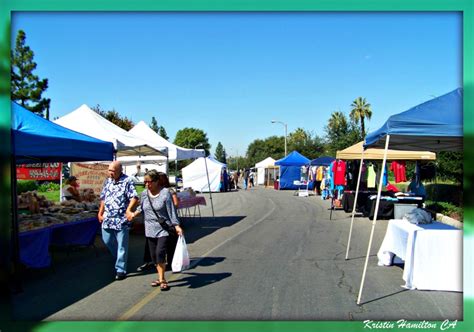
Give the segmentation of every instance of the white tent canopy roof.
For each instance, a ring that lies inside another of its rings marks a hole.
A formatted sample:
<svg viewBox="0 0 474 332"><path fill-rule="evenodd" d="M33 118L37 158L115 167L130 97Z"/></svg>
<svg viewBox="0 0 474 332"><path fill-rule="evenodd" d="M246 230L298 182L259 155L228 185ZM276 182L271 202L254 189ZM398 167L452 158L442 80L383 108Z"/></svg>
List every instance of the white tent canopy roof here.
<svg viewBox="0 0 474 332"><path fill-rule="evenodd" d="M255 164L255 167L258 168L265 168L269 166L274 166L275 162L275 160L273 158L269 157Z"/></svg>
<svg viewBox="0 0 474 332"><path fill-rule="evenodd" d="M182 169L183 183L183 188L191 188L195 191L204 192L209 192L209 185L212 192L218 192L220 188L220 178L222 169L227 166L210 156L206 158L202 157L197 159L187 166ZM206 162L209 176L209 184L208 181L206 171Z"/></svg>
<svg viewBox="0 0 474 332"><path fill-rule="evenodd" d="M168 157L169 161L182 160L190 159L194 159L205 156L205 151L202 149L189 149L180 147L168 141L162 137L148 126L144 121L140 121L128 132L153 144L153 146L168 147Z"/></svg>
<svg viewBox="0 0 474 332"><path fill-rule="evenodd" d="M54 121L56 123L67 128L90 136L105 141L112 142L117 152L117 156L142 155L157 155L166 156L167 152L165 148L161 148L151 144L147 141L137 137L109 121L91 109L85 103L77 109Z"/></svg>

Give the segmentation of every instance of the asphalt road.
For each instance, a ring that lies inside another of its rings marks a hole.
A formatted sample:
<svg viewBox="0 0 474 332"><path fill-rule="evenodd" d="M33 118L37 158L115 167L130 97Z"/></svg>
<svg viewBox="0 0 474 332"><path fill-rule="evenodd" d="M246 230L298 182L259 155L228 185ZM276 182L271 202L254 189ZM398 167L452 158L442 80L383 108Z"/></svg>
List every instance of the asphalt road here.
<svg viewBox="0 0 474 332"><path fill-rule="evenodd" d="M57 252L54 256L54 268L43 271L25 271L24 291L13 298L13 318L20 320L128 320L141 321L170 320L383 320L463 320L463 304L462 293L430 291L409 291L401 288L403 268L399 266L378 267L376 254L385 233L387 221L381 220L377 224L361 306L356 303L371 225L367 218L355 218L349 261L344 259L351 216L343 211L335 211L329 221L329 202L316 197L296 197L289 191L258 188L246 191L212 194L216 218L212 218L208 194L204 194L209 204L200 210L204 218L184 221L185 235L192 261L191 269L179 274L166 273L172 289L165 293L149 285L157 276L152 272L142 274L134 272L141 263L144 242L143 235L132 235L130 240L129 277L122 281L114 281L113 261L97 237L97 251L90 248L77 250L70 253Z"/></svg>

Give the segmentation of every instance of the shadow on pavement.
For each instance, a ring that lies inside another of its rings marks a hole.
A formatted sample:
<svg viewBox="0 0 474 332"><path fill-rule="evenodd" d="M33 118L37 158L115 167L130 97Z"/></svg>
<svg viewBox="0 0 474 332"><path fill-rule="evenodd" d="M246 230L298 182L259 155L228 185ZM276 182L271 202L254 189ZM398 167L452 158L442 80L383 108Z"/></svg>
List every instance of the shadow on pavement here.
<svg viewBox="0 0 474 332"><path fill-rule="evenodd" d="M393 293L382 296L378 298L373 299L368 301L362 302L359 306L365 305L379 300L395 295L408 291L410 290L408 289L404 289Z"/></svg>
<svg viewBox="0 0 474 332"><path fill-rule="evenodd" d="M229 227L235 224L245 218L245 216L224 216L220 217L205 217L183 218L182 225L184 229L185 237L187 243L193 243L198 240L208 235L213 233L220 228Z"/></svg>
<svg viewBox="0 0 474 332"><path fill-rule="evenodd" d="M12 319L16 321L37 321L42 320L71 305L106 287L115 281L115 271L114 267L115 261L104 245L99 234L95 241L96 248L88 247L77 247L70 250L55 249L51 251L52 261L52 266L44 269L24 269L22 276L23 292L12 295ZM144 243L143 235L131 235L129 242L128 277L133 277L138 266L142 264Z"/></svg>
<svg viewBox="0 0 474 332"><path fill-rule="evenodd" d="M233 274L228 272L222 273L197 273L187 272L182 274L183 278L175 280L170 280L168 281L171 287L186 287L194 289L206 286L220 281L231 276Z"/></svg>

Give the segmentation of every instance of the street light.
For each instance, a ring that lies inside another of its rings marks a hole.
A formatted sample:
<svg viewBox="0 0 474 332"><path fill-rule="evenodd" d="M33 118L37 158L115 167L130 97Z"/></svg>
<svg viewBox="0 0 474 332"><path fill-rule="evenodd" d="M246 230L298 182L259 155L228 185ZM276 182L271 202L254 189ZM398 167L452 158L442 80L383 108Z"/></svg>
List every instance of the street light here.
<svg viewBox="0 0 474 332"><path fill-rule="evenodd" d="M283 125L285 130L285 137L284 135L285 141L285 158L287 155L287 124L281 121L273 120L272 119L271 123L279 123Z"/></svg>
<svg viewBox="0 0 474 332"><path fill-rule="evenodd" d="M212 212L213 217L215 217L213 205L212 196L210 185L209 175L208 172L207 162L207 158L208 157L204 156L204 160L205 164L207 179L208 183L208 187L210 199ZM204 150L204 147L202 143L201 143L197 145L196 145L194 149L199 148L197 147L202 147Z"/></svg>

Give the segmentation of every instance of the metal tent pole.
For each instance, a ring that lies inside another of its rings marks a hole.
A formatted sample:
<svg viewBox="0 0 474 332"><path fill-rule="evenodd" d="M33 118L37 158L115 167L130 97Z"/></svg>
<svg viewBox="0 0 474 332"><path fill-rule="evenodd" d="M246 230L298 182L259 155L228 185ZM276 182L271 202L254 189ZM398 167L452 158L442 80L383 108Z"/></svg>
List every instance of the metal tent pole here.
<svg viewBox="0 0 474 332"><path fill-rule="evenodd" d="M215 217L213 203L212 199L212 195L210 186L210 182L209 177L207 163L207 157L204 157L205 166L206 170L207 179L208 183L208 187L210 199L212 212L213 217Z"/></svg>
<svg viewBox="0 0 474 332"><path fill-rule="evenodd" d="M365 150L363 148L361 157L357 183L356 187L356 191L355 195L353 208L350 227L348 238L348 240L345 259L346 259L347 261L350 248L350 244L353 226L354 219L355 215L357 202L358 200L358 196L361 178L362 166L363 168L364 154Z"/></svg>
<svg viewBox="0 0 474 332"><path fill-rule="evenodd" d="M359 291L357 302L357 304L360 304L366 274L371 247L376 223L377 219L380 200L383 182L384 173L387 156L388 147L389 145L390 135L387 135L385 145L384 155L378 190L376 203L370 236L369 243L366 256L363 273Z"/></svg>

